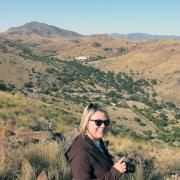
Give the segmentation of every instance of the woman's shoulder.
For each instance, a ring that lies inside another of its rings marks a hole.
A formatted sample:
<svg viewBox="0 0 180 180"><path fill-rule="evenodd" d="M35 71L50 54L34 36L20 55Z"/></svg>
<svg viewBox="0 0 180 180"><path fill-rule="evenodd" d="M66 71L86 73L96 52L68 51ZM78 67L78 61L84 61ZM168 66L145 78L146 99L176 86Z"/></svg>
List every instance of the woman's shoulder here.
<svg viewBox="0 0 180 180"><path fill-rule="evenodd" d="M71 145L71 147L76 146L77 149L77 147L82 148L86 145L84 137L81 133L79 136L78 134L77 138L76 136Z"/></svg>
<svg viewBox="0 0 180 180"><path fill-rule="evenodd" d="M78 135L74 140L67 152L65 154L68 160L70 161L78 154L86 154L88 152L89 146L86 141L83 135Z"/></svg>

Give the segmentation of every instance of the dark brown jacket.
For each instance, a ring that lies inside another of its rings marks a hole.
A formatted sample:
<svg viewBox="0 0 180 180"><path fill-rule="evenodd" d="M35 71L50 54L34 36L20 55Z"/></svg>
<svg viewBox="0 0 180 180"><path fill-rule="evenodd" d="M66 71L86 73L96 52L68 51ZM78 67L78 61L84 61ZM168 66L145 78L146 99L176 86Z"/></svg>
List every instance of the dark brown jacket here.
<svg viewBox="0 0 180 180"><path fill-rule="evenodd" d="M73 178L76 180L88 180L92 179L103 180L118 180L121 175L121 173L113 167L113 163L112 159L104 145L103 141L102 140L100 141L103 148L105 152L104 156L101 151L97 148L91 139L86 136L79 135L76 138L69 149L65 154L72 168Z"/></svg>

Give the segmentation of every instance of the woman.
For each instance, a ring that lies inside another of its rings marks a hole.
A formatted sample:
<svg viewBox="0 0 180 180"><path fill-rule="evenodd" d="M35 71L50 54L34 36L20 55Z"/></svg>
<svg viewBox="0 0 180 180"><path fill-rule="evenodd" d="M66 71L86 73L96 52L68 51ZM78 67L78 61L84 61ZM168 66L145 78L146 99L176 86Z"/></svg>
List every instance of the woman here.
<svg viewBox="0 0 180 180"><path fill-rule="evenodd" d="M80 124L80 135L76 137L76 138L69 149L66 153L66 156L70 164L72 169L73 177L76 180L87 180L91 179L108 180L115 180L119 178L126 170L125 158L121 159L113 165L113 161L104 144L102 139L104 136L110 123L110 118L107 111L98 104L90 103L84 110Z"/></svg>

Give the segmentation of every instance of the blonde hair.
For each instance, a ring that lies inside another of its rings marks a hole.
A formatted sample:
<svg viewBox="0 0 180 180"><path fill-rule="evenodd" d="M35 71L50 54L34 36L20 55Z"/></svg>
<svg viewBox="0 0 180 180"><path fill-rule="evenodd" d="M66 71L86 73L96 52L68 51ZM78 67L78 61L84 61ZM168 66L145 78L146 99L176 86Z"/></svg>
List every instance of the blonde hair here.
<svg viewBox="0 0 180 180"><path fill-rule="evenodd" d="M82 116L79 127L80 134L86 134L86 130L87 124L91 117L95 112L99 111L104 113L107 119L109 119L109 122L110 120L111 122L110 117L106 109L99 104L97 103L91 103L87 105L84 110Z"/></svg>

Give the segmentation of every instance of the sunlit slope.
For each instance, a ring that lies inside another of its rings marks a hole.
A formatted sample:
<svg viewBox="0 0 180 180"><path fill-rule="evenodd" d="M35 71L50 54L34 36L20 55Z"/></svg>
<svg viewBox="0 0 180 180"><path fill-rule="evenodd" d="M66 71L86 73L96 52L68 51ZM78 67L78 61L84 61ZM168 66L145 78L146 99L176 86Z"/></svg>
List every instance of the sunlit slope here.
<svg viewBox="0 0 180 180"><path fill-rule="evenodd" d="M171 100L179 104L180 102L180 40L165 40L163 41L156 41L145 43L138 49L119 57L113 58L99 62L94 62L90 64L94 66L105 70L106 71L113 71L117 73L121 71L126 72L133 74L138 77L148 79L157 79L157 84L155 87L160 96L167 100Z"/></svg>
<svg viewBox="0 0 180 180"><path fill-rule="evenodd" d="M88 102L93 101L97 101L105 104L110 111L114 124L114 134L120 134L126 136L132 136L138 139L151 139L153 138L176 143L178 140L177 132L179 131L179 108L174 103L174 101L168 102L162 101L161 94L157 94L154 88L156 88L156 83L143 77L138 79L131 74L119 72L117 75L111 72L105 72L96 68L82 64L82 63L75 60L64 61L50 56L42 56L34 53L27 45L20 42L1 39L0 48L2 55L0 59L1 65L1 70L5 74L1 73L0 80L0 90L4 91L8 91L14 94L18 93L32 98L40 100L49 104L62 104L62 106L72 111L80 110ZM67 105L68 102L82 106L80 108L73 109ZM6 121L6 116L2 115L2 121ZM71 123L68 119L66 123Z"/></svg>
<svg viewBox="0 0 180 180"><path fill-rule="evenodd" d="M5 37L12 40L17 39L21 41L22 41L28 45L36 54L47 55L55 56L61 59L72 59L79 56L100 56L103 58L107 58L115 56L119 56L127 53L139 47L142 43L142 42L127 40L114 39L112 38L100 35L84 36L68 38L64 37L55 36L51 37L47 37L35 34L30 34L32 35L26 36L22 35L17 38L7 36Z"/></svg>
<svg viewBox="0 0 180 180"><path fill-rule="evenodd" d="M126 53L130 51L135 48L139 45L138 41L125 40L112 38L105 35L97 35L85 36L72 31L67 30L43 23L37 22L30 22L18 27L14 27L3 33L0 33L0 35L8 39L13 40L23 41L29 44L29 47L35 52L42 55L49 55L64 59L74 58L78 56L96 56L109 57L118 56Z"/></svg>

